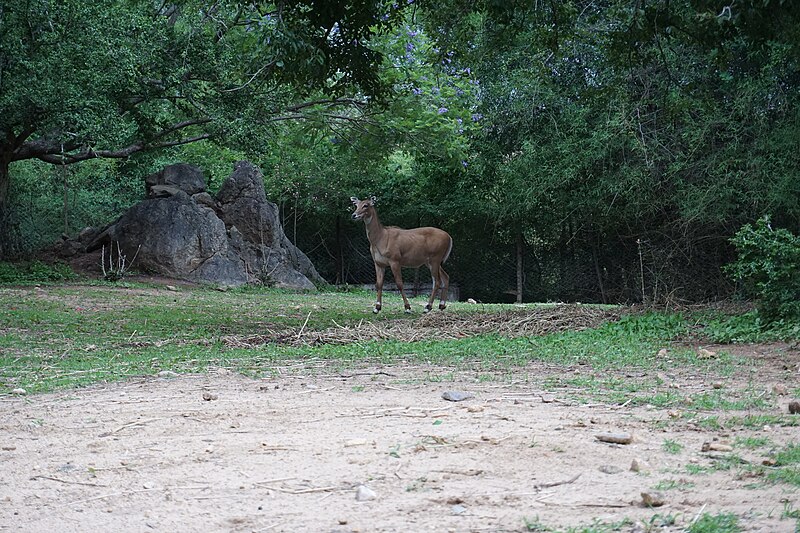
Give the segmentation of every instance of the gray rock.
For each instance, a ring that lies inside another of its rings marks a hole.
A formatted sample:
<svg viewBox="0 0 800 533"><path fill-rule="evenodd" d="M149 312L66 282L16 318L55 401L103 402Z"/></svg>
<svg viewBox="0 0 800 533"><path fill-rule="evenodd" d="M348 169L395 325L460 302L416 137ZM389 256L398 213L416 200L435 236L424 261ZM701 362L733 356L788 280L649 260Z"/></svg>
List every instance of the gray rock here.
<svg viewBox="0 0 800 533"><path fill-rule="evenodd" d="M442 394L442 399L449 401L458 402L473 398L474 398L474 394L466 392L460 391L447 391Z"/></svg>
<svg viewBox="0 0 800 533"><path fill-rule="evenodd" d="M630 471L638 473L642 472L646 472L651 469L650 465L645 461L635 457L632 461L630 468Z"/></svg>
<svg viewBox="0 0 800 533"><path fill-rule="evenodd" d="M373 490L368 487L364 485L359 485L357 488L355 498L358 501L368 501L373 500L377 498L377 494Z"/></svg>
<svg viewBox="0 0 800 533"><path fill-rule="evenodd" d="M159 186L165 186L173 190L181 190L190 195L202 192L206 190L206 181L201 169L195 166L184 163L180 163L167 166L160 171L145 178L146 192L147 196L150 197L159 193L163 194L166 189L164 187L154 192L154 187Z"/></svg>
<svg viewBox="0 0 800 533"><path fill-rule="evenodd" d="M610 475L622 473L623 469L617 466L613 465L603 465L599 467L599 471Z"/></svg>
<svg viewBox="0 0 800 533"><path fill-rule="evenodd" d="M633 440L633 435L629 433L603 433L595 435L596 439L602 442L618 444L630 444Z"/></svg>
<svg viewBox="0 0 800 533"><path fill-rule="evenodd" d="M306 255L287 239L280 224L277 206L267 200L260 170L249 162L238 162L232 175L223 184L215 200L205 191L205 180L200 169L187 164L171 165L146 179L148 198L130 208L117 220L100 231L95 232L85 250L91 252L105 246L107 250L118 245L130 268L156 273L170 277L225 287L234 287L249 283L263 283L284 288L314 290L315 284L324 282Z"/></svg>
<svg viewBox="0 0 800 533"><path fill-rule="evenodd" d="M643 504L648 507L659 507L665 505L666 501L666 497L663 493L655 491L648 491L646 492L642 492L641 495Z"/></svg>

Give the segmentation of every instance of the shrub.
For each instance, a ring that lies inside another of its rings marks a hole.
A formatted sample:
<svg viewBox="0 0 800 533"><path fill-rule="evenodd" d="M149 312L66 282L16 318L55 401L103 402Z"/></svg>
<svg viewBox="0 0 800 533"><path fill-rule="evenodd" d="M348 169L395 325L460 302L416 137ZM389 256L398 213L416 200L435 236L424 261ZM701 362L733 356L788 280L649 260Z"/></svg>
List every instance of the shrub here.
<svg viewBox="0 0 800 533"><path fill-rule="evenodd" d="M16 263L0 262L0 283L17 284L23 284L67 281L77 279L77 275L73 272L69 266L63 263L46 264L39 261Z"/></svg>
<svg viewBox="0 0 800 533"><path fill-rule="evenodd" d="M738 252L738 259L725 267L725 272L738 282L742 283L745 290L759 300L759 313L767 323L782 319L790 319L800 318L800 238L785 229L772 229L768 216L756 221L755 226L748 224L742 227L731 240Z"/></svg>

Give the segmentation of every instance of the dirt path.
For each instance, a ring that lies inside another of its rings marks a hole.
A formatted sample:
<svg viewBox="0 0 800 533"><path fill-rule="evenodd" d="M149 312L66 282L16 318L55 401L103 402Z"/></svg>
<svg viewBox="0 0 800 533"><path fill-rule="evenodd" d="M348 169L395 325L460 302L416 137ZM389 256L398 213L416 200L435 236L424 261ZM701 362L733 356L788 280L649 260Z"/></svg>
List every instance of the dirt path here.
<svg viewBox="0 0 800 533"><path fill-rule="evenodd" d="M736 437L765 436L778 447L797 440L797 427L776 427L730 432L701 431L687 423L671 421L666 410L570 404L527 384L479 383L465 375L454 382L432 383L424 378L437 368L364 368L345 375L291 376L253 380L224 371L196 376L163 377L45 395L0 398L0 531L229 531L234 532L525 531L527 526L560 527L632 521L621 529L644 531L646 525L674 524L658 531L682 530L703 513L733 512L747 531L794 532L797 520L780 518L784 508L800 508L800 495L795 487L748 477L747 471L734 464L727 469L714 468L725 452L700 452L704 441L733 441ZM605 431L630 432L636 439L627 445L601 443L594 436ZM667 504L655 509L642 506L641 492L661 488ZM457 404L440 397L447 390L471 391L476 397ZM742 459L760 465L764 450L735 450ZM355 498L360 484L375 492L374 500L359 501ZM665 440L683 446L676 454L665 451ZM647 463L639 473L629 470L634 459Z"/></svg>

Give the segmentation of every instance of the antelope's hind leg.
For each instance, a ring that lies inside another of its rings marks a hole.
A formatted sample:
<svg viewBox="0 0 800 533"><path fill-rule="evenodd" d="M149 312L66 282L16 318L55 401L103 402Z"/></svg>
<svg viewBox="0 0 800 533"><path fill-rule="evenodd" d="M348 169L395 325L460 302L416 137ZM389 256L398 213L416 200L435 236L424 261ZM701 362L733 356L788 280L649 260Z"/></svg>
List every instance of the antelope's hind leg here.
<svg viewBox="0 0 800 533"><path fill-rule="evenodd" d="M442 310L446 309L448 295L449 285L449 276L440 265L439 272L439 276L440 280L439 283L441 290L439 309ZM431 298L431 304L433 299Z"/></svg>
<svg viewBox="0 0 800 533"><path fill-rule="evenodd" d="M430 312L440 284L439 280L440 276L439 272L441 268L434 265L428 265L430 269L432 278L432 287L428 302L425 308L425 313Z"/></svg>
<svg viewBox="0 0 800 533"><path fill-rule="evenodd" d="M396 285L399 291L404 303L405 313L411 313L411 306L404 292L403 282L402 277L402 266L398 263L393 263L390 265L395 281Z"/></svg>

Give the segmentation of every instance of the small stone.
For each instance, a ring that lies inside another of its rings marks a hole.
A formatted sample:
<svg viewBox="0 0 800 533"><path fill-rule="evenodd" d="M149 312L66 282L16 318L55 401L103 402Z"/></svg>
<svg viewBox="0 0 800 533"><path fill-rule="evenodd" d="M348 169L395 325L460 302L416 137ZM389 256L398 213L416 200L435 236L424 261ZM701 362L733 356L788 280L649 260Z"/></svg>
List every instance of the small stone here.
<svg viewBox="0 0 800 533"><path fill-rule="evenodd" d="M670 418L680 418L681 416L681 412L677 410L671 410L669 411L668 412L668 416L670 416Z"/></svg>
<svg viewBox="0 0 800 533"><path fill-rule="evenodd" d="M662 493L654 491L650 491L646 492L641 493L642 500L645 506L652 507L658 507L663 506L666 502L665 496Z"/></svg>
<svg viewBox="0 0 800 533"><path fill-rule="evenodd" d="M791 401L788 406L788 412L791 414L800 414L800 401Z"/></svg>
<svg viewBox="0 0 800 533"><path fill-rule="evenodd" d="M477 304L477 301L472 298L468 298L467 301L467 303L472 304Z"/></svg>
<svg viewBox="0 0 800 533"><path fill-rule="evenodd" d="M638 458L634 458L631 463L630 470L637 473L649 471L651 466L646 462Z"/></svg>
<svg viewBox="0 0 800 533"><path fill-rule="evenodd" d="M713 383L712 386L715 389L721 389L725 386L724 385L723 383L718 381Z"/></svg>
<svg viewBox="0 0 800 533"><path fill-rule="evenodd" d="M474 398L474 394L466 392L460 391L447 391L442 394L442 398L447 401L458 402Z"/></svg>
<svg viewBox="0 0 800 533"><path fill-rule="evenodd" d="M665 348L663 348L659 350L657 354L659 358L665 358L668 354L668 350Z"/></svg>
<svg viewBox="0 0 800 533"><path fill-rule="evenodd" d="M142 487L145 489L153 489L155 486L155 484L151 482L146 482L142 484Z"/></svg>
<svg viewBox="0 0 800 533"><path fill-rule="evenodd" d="M596 439L602 442L612 443L619 444L630 444L633 440L632 434L626 433L603 433L595 435Z"/></svg>
<svg viewBox="0 0 800 533"><path fill-rule="evenodd" d="M340 525L346 525L348 524L348 520L343 518L341 518L337 520L337 523Z"/></svg>
<svg viewBox="0 0 800 533"><path fill-rule="evenodd" d="M463 514L468 510L462 505L452 505L451 510L452 514L457 515Z"/></svg>
<svg viewBox="0 0 800 533"><path fill-rule="evenodd" d="M165 287L167 290L177 292L178 290L178 288L176 286L172 285L166 285Z"/></svg>
<svg viewBox="0 0 800 533"><path fill-rule="evenodd" d="M368 501L373 500L377 498L377 494L373 490L368 487L364 485L359 485L356 491L355 497L356 501Z"/></svg>
<svg viewBox="0 0 800 533"><path fill-rule="evenodd" d="M178 374L172 371L164 370L157 373L158 377L168 378L173 378L178 376Z"/></svg>
<svg viewBox="0 0 800 533"><path fill-rule="evenodd" d="M616 474L623 472L623 469L617 466L613 465L604 465L600 467L599 466L599 471L603 473L611 475Z"/></svg>
<svg viewBox="0 0 800 533"><path fill-rule="evenodd" d="M705 442L702 444L701 451L704 452L714 451L723 452L729 452L733 450L733 447L729 445L717 442Z"/></svg>
<svg viewBox="0 0 800 533"><path fill-rule="evenodd" d="M11 393L17 395L26 395L27 393L27 391L23 388L15 388L11 390Z"/></svg>
<svg viewBox="0 0 800 533"><path fill-rule="evenodd" d="M788 394L788 390L785 384L775 384L772 388L773 393L780 396L784 396Z"/></svg>
<svg viewBox="0 0 800 533"><path fill-rule="evenodd" d="M699 348L697 351L697 357L700 359L708 359L715 358L717 357L717 353L713 351L703 348Z"/></svg>
<svg viewBox="0 0 800 533"><path fill-rule="evenodd" d="M475 405L471 405L467 407L467 411L471 413L474 413L483 412L484 409L483 406Z"/></svg>
<svg viewBox="0 0 800 533"><path fill-rule="evenodd" d="M203 400L208 401L218 400L218 395L207 391L203 391L202 396Z"/></svg>

